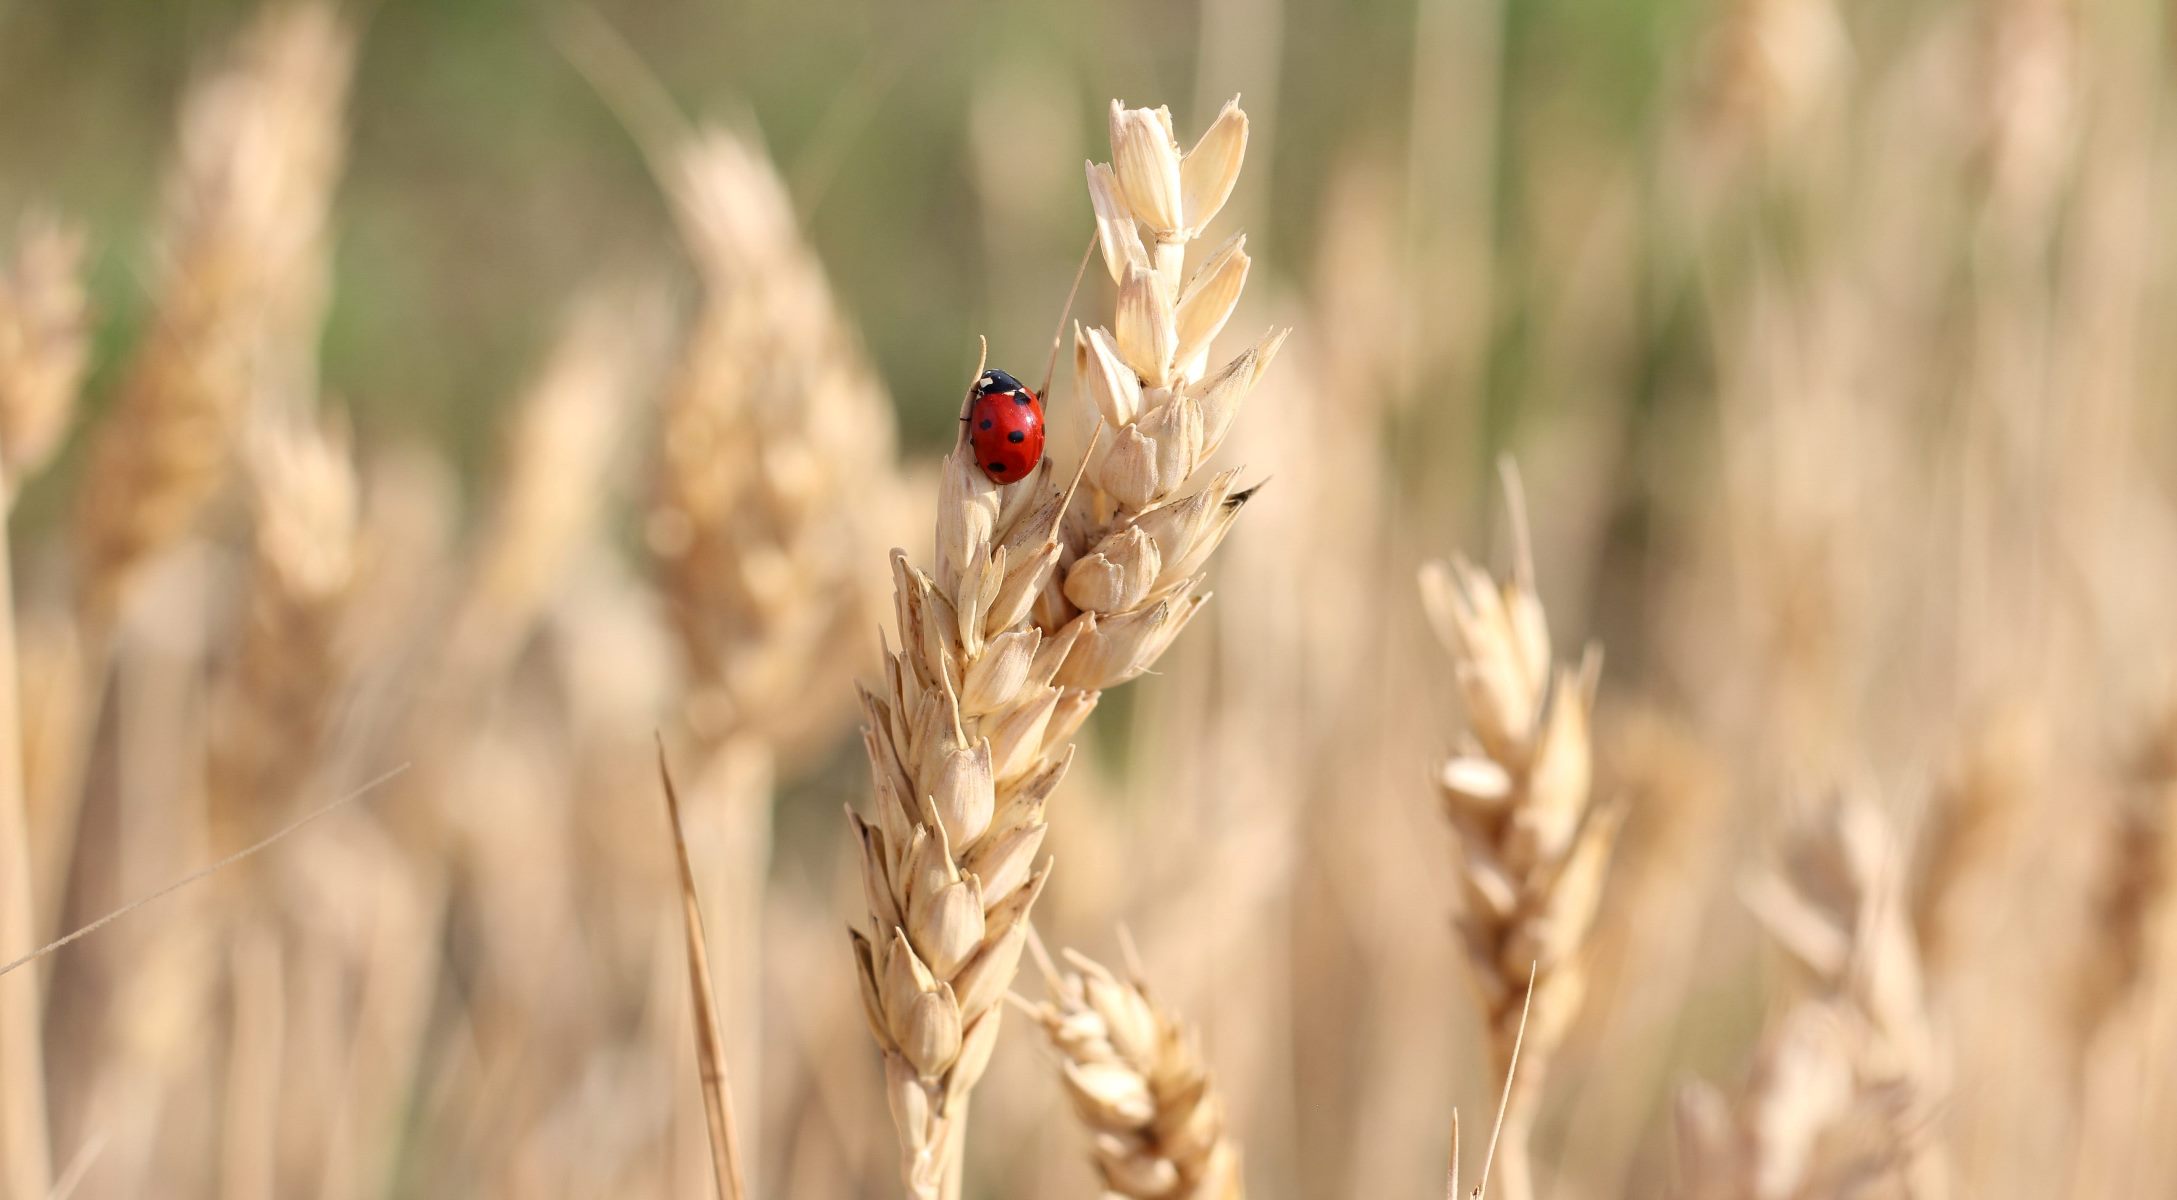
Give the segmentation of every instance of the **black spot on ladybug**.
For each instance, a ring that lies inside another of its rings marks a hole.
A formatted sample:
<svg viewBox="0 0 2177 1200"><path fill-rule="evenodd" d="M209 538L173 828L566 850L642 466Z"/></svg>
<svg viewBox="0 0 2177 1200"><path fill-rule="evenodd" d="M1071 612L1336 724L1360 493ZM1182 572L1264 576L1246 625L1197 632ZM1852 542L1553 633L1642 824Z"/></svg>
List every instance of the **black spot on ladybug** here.
<svg viewBox="0 0 2177 1200"><path fill-rule="evenodd" d="M1007 473L1007 467L1003 463L994 461L988 464L988 470L993 474L1001 477Z"/></svg>
<svg viewBox="0 0 2177 1200"><path fill-rule="evenodd" d="M1025 431L1015 430L1008 434L1008 441L1014 443L1022 443L1025 439Z"/></svg>
<svg viewBox="0 0 2177 1200"><path fill-rule="evenodd" d="M994 426L991 419L986 418L980 422L980 428L986 430L990 429Z"/></svg>

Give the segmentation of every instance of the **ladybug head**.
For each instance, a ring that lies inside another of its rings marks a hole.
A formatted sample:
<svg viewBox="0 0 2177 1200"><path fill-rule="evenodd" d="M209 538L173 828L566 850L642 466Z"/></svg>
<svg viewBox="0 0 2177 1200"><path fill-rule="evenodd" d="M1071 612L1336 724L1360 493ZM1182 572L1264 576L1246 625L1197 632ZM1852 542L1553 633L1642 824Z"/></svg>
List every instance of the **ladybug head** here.
<svg viewBox="0 0 2177 1200"><path fill-rule="evenodd" d="M986 394L1028 391L1016 378L1001 370L992 369L984 372L977 381L976 390L979 394Z"/></svg>

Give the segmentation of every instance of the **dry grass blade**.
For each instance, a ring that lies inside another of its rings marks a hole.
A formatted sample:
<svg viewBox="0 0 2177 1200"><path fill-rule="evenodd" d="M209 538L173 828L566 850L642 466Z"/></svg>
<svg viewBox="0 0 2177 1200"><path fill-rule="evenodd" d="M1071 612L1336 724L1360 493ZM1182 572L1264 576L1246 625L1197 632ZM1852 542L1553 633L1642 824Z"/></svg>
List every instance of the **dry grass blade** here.
<svg viewBox="0 0 2177 1200"><path fill-rule="evenodd" d="M103 1133L94 1133L85 1139L73 1158L55 1181L46 1200L70 1200L100 1158L107 1144L107 1136Z"/></svg>
<svg viewBox="0 0 2177 1200"><path fill-rule="evenodd" d="M0 965L0 976L4 976L97 931L139 909L269 848L312 823L363 797L406 771L408 766L404 764L384 773L337 799L325 804L261 839L190 873L149 894L123 905L53 941Z"/></svg>
<svg viewBox="0 0 2177 1200"><path fill-rule="evenodd" d="M746 1193L740 1153L737 1146L721 1028L708 962L701 910L682 828L679 799L661 740L658 747L658 765L672 834L684 912L688 971L693 1004L698 1056L698 1069L702 1084L718 1196L725 1200L745 1200Z"/></svg>
<svg viewBox="0 0 2177 1200"><path fill-rule="evenodd" d="M1484 1196L1506 1121L1515 1084L1520 1053L1526 1034L1539 964L1530 964L1530 974L1510 1055L1507 1062L1499 1109L1494 1123L1481 1174L1473 1193L1474 1200L1480 1200Z"/></svg>
<svg viewBox="0 0 2177 1200"><path fill-rule="evenodd" d="M1460 1194L1459 1172L1460 1168L1460 1129L1457 1109L1453 1108L1451 1119L1449 1162L1446 1196L1447 1200L1459 1200Z"/></svg>

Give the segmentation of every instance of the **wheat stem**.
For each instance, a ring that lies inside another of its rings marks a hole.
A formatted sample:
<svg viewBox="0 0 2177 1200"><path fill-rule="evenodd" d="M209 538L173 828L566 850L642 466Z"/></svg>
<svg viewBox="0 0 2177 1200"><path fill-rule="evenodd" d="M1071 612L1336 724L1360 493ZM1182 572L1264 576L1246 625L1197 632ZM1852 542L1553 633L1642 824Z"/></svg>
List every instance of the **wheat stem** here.
<svg viewBox="0 0 2177 1200"><path fill-rule="evenodd" d="M0 983L0 1089L0 1162L5 1162L6 1195L26 1200L47 1195L53 1184L44 1075L41 981L34 975ZM0 890L0 955L27 948L36 936L30 850L23 784L9 514L0 508ZM0 496L8 495L6 466L0 462Z"/></svg>

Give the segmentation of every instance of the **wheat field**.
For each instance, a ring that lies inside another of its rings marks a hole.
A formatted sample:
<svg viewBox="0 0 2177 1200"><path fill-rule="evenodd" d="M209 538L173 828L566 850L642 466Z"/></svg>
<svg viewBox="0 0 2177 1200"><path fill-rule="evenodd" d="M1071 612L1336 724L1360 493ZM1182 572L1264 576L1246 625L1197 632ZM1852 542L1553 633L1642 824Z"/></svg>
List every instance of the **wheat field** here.
<svg viewBox="0 0 2177 1200"><path fill-rule="evenodd" d="M2149 0L1206 1L1196 6L547 5L89 0L0 11L0 962L0 1199L488 1197L1728 1198L2177 1196L2177 269L2159 220L2177 207L2177 26ZM1024 478L997 482L964 419L992 368L1040 389L1048 452Z"/></svg>

